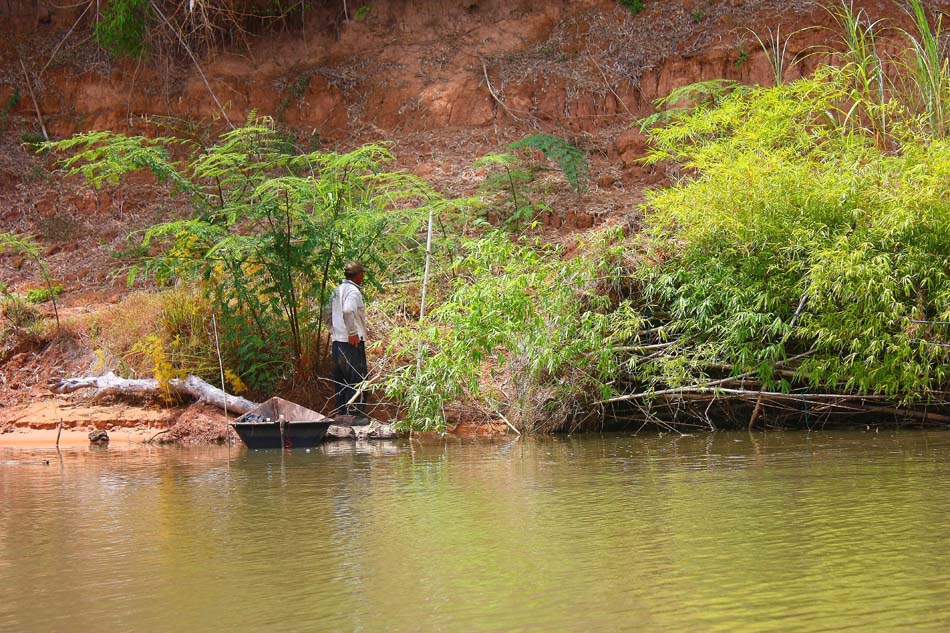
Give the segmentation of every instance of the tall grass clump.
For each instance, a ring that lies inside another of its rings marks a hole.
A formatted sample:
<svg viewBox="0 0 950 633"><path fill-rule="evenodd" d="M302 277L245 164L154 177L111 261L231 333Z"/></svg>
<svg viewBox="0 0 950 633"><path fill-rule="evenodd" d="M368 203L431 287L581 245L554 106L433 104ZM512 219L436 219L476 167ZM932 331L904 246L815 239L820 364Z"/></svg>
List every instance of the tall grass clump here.
<svg viewBox="0 0 950 633"><path fill-rule="evenodd" d="M888 120L883 105L887 99L888 81L885 72L885 62L880 51L879 38L883 29L882 20L873 20L864 9L855 10L852 0L830 10L841 31L842 57L841 76L848 79L841 87L848 91L851 108L841 111L841 121L852 126L866 125L872 130L880 143L887 134Z"/></svg>
<svg viewBox="0 0 950 633"><path fill-rule="evenodd" d="M947 134L950 114L950 74L942 27L943 14L929 16L921 0L909 0L901 5L913 26L909 29L889 27L884 21L872 19L865 9L855 9L853 2L844 2L829 8L841 31L840 50L835 52L842 61L840 66L850 80L845 87L850 98L849 107L840 111L841 120L854 125L864 125L874 130L878 143L889 142L891 134L900 134L899 130L891 131L888 116L895 116L895 123L908 123L912 117L915 129L933 138L942 138ZM903 114L895 115L890 111L895 107L903 108ZM885 41L898 46L886 46Z"/></svg>
<svg viewBox="0 0 950 633"><path fill-rule="evenodd" d="M950 73L948 69L947 51L942 32L942 15L937 16L935 23L931 23L920 0L910 0L906 9L913 20L914 31L902 31L909 50L908 59L904 67L906 71L901 74L903 81L903 91L914 110L921 113L931 136L935 138L943 138L947 135L950 112Z"/></svg>

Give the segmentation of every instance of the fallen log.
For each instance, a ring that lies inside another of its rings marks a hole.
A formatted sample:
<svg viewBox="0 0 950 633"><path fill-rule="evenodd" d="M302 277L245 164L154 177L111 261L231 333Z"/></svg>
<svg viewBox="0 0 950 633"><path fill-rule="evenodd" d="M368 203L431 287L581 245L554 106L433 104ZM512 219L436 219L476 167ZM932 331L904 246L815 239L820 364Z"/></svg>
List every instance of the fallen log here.
<svg viewBox="0 0 950 633"><path fill-rule="evenodd" d="M118 377L112 371L101 376L68 378L55 379L50 385L51 390L57 393L69 393L83 389L96 389L92 399L97 400L110 395L155 396L162 392L156 379L129 379ZM168 386L172 393L189 396L197 400L237 414L242 414L259 405L242 397L231 395L220 389L193 375L189 375L184 380L174 379L170 380Z"/></svg>

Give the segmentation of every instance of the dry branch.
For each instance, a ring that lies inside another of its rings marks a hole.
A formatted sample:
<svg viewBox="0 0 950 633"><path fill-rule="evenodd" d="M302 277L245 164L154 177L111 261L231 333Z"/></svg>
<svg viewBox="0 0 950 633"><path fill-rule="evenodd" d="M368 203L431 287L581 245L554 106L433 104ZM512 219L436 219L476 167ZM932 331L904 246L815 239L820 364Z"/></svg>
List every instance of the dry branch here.
<svg viewBox="0 0 950 633"><path fill-rule="evenodd" d="M696 393L723 392L727 393L731 390L717 388L722 385L745 378L750 378L758 373L753 371L739 375L712 381L699 385L674 388L621 395L604 401L598 404L612 404L652 398L661 395L685 393ZM805 352L777 362L772 366L776 368L809 356L813 350Z"/></svg>
<svg viewBox="0 0 950 633"><path fill-rule="evenodd" d="M31 97L44 139L48 142L50 140L45 125L38 101L34 92L30 76L21 58L19 62L22 69L29 93Z"/></svg>
<svg viewBox="0 0 950 633"><path fill-rule="evenodd" d="M127 379L116 376L113 371L101 376L56 379L49 387L56 393L69 393L82 389L96 389L93 398L97 399L110 395L127 395L150 396L159 395L162 391L156 379ZM257 403L238 396L231 395L195 376L190 375L183 380L174 379L168 382L172 393L189 396L205 403L237 413L242 414L257 406Z"/></svg>
<svg viewBox="0 0 950 633"><path fill-rule="evenodd" d="M523 119L515 114L501 99L494 89L489 78L486 62L482 59L480 59L482 66L484 78L489 92L493 98L511 117L517 121L523 121Z"/></svg>

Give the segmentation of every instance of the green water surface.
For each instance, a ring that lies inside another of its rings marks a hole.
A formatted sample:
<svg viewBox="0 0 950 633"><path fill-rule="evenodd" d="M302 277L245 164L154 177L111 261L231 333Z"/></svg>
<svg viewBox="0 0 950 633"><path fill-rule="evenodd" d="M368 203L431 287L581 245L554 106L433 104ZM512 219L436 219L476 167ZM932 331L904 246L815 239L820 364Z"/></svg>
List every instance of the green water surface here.
<svg viewBox="0 0 950 633"><path fill-rule="evenodd" d="M50 459L50 465L0 465L0 632L357 631L743 631L950 630L950 432L903 432L584 436L493 441L397 442L328 444L309 452L251 451L237 447L38 450L0 449L0 461Z"/></svg>

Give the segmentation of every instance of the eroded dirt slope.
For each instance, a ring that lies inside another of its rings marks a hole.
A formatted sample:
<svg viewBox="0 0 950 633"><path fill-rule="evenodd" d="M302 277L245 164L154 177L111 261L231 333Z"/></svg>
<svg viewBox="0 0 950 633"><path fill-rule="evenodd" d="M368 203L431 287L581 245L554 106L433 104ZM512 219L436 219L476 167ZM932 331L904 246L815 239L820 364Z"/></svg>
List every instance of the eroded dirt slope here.
<svg viewBox="0 0 950 633"><path fill-rule="evenodd" d="M94 128L145 134L166 133L156 122L187 121L209 134L245 120L251 112L272 116L306 146L349 147L372 139L392 142L401 164L450 194L471 194L483 179L471 166L476 158L536 130L564 136L589 153L595 184L582 196L554 191L552 209L541 218L551 238L571 241L573 233L611 221L637 227L642 190L671 176L639 165L645 141L632 123L653 111L653 101L674 88L703 79L730 78L749 83L772 83L771 68L753 33L795 33L787 45L788 79L809 71L820 58L802 56L817 46L833 46L837 35L831 29L798 29L832 24L828 11L817 4L774 0L646 0L644 12L634 15L615 0L554 0L547 2L491 0L373 0L359 17L341 14L341 4L320 3L305 22L263 29L210 54L154 56L138 61L109 59L90 38L97 2L61 5L30 0L4 0L0 12L0 176L0 230L36 234L56 280L67 288L63 298L65 313L95 311L127 292L116 257L131 246L128 233L183 211L179 202L146 178L97 192L49 174L47 159L30 154L22 142L37 139L43 127L54 138ZM51 374L89 371L95 360L80 339L43 356L42 349L3 347L0 374L0 405L23 405L40 397ZM33 267L22 257L0 256L0 278L18 290L40 285ZM874 17L903 21L896 2L870 0L856 3ZM944 1L931 3L934 9L948 9Z"/></svg>

